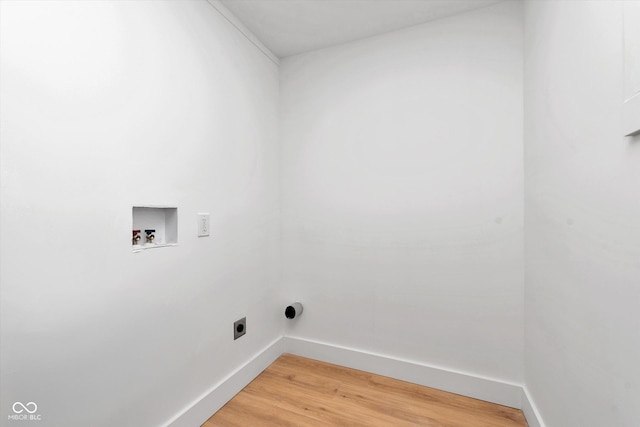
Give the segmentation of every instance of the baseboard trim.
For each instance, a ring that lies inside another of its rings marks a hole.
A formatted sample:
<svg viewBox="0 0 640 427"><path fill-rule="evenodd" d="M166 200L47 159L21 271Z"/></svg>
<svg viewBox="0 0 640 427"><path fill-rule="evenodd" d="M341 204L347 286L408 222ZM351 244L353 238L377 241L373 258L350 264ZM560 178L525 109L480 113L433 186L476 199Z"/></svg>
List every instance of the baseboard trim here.
<svg viewBox="0 0 640 427"><path fill-rule="evenodd" d="M522 410L528 423L529 427L546 427L539 412L526 386L522 388Z"/></svg>
<svg viewBox="0 0 640 427"><path fill-rule="evenodd" d="M288 353L390 377L434 388L515 408L522 410L530 427L546 427L526 387L519 385L450 370L355 349L296 337L281 337L271 343L245 364L219 382L163 426L166 427L196 427L202 425L210 416L221 408L283 353Z"/></svg>
<svg viewBox="0 0 640 427"><path fill-rule="evenodd" d="M238 393L281 355L286 351L282 348L284 343L282 339L278 338L266 347L245 364L230 374L212 387L205 393L172 419L163 426L165 427L195 427L200 426Z"/></svg>
<svg viewBox="0 0 640 427"><path fill-rule="evenodd" d="M466 396L520 409L522 405L522 387L518 385L426 365L418 363L363 351L295 337L284 337L284 350L290 353L319 360L394 378Z"/></svg>

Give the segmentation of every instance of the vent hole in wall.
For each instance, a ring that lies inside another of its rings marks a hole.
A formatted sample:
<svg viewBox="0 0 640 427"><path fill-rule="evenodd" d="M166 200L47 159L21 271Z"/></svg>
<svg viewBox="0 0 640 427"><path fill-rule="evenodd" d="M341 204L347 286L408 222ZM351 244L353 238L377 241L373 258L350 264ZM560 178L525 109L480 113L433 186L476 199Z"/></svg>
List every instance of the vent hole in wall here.
<svg viewBox="0 0 640 427"><path fill-rule="evenodd" d="M291 319L295 318L296 312L294 308L295 307L289 306L285 308L285 314L286 318Z"/></svg>
<svg viewBox="0 0 640 427"><path fill-rule="evenodd" d="M303 310L303 305L299 302L295 302L285 308L285 317L288 319L293 319L298 317L302 314Z"/></svg>

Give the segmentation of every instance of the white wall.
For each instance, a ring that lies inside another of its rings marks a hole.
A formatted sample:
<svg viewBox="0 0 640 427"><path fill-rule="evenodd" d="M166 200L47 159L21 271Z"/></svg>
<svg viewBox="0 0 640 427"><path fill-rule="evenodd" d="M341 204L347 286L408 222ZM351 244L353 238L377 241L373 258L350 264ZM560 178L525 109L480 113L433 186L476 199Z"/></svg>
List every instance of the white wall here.
<svg viewBox="0 0 640 427"><path fill-rule="evenodd" d="M5 426L13 401L36 402L43 419L39 426L156 426L162 424L282 334L282 301L277 301L279 216L277 126L278 69L205 1L137 2L1 1L1 221L2 345L1 416ZM131 253L131 207L137 204L158 204L178 207L179 246ZM212 237L196 238L196 212L210 211ZM248 334L234 343L232 321L247 315Z"/></svg>
<svg viewBox="0 0 640 427"><path fill-rule="evenodd" d="M610 1L529 1L526 5L525 79L526 215L526 385L548 426L640 426L640 309L640 225L640 139L622 138L623 65L622 60L622 2Z"/></svg>
<svg viewBox="0 0 640 427"><path fill-rule="evenodd" d="M287 293L305 302L304 316L286 332L292 336L339 345L507 381L522 381L523 317L522 10L518 1L506 3L369 39L287 58L281 62L281 103L284 285Z"/></svg>

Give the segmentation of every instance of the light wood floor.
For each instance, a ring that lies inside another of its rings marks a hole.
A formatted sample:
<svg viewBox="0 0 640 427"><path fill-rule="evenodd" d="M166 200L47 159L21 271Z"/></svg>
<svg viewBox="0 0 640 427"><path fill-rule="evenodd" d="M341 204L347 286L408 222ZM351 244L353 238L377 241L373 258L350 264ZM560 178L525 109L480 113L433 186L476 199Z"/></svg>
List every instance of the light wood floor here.
<svg viewBox="0 0 640 427"><path fill-rule="evenodd" d="M527 426L523 413L519 410L482 401L365 372L291 355L285 353L206 422L202 427L224 426L229 427L286 426L411 426L419 425L435 427L518 426Z"/></svg>

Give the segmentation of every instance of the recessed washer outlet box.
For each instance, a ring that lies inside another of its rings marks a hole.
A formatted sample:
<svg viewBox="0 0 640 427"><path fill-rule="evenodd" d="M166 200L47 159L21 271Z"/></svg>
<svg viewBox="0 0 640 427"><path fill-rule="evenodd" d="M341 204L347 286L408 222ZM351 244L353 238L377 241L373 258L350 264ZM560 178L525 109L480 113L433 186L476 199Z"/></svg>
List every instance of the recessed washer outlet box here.
<svg viewBox="0 0 640 427"><path fill-rule="evenodd" d="M139 252L147 249L171 246L177 245L177 207L147 206L132 206L132 235L130 235L133 252Z"/></svg>
<svg viewBox="0 0 640 427"><path fill-rule="evenodd" d="M236 340L246 334L246 317L242 317L244 318L238 320L234 322L234 340Z"/></svg>

